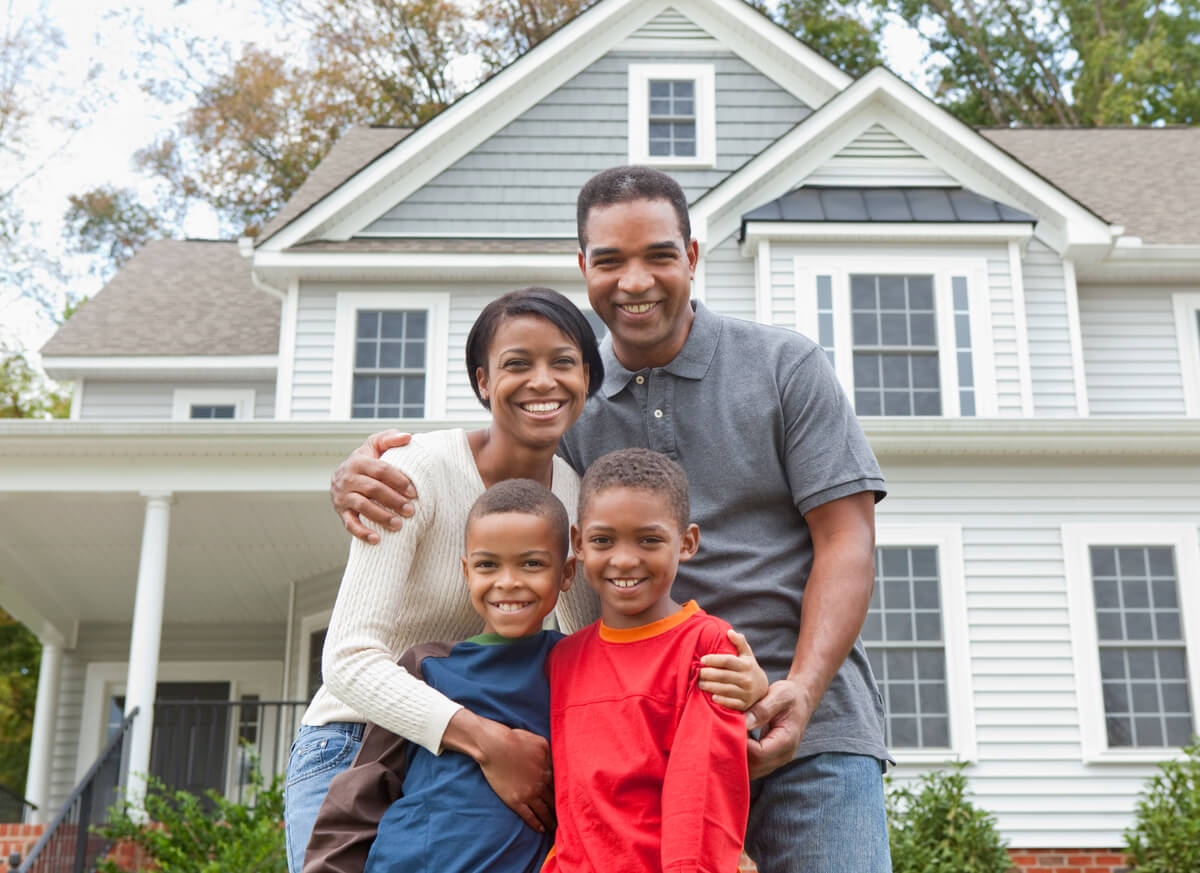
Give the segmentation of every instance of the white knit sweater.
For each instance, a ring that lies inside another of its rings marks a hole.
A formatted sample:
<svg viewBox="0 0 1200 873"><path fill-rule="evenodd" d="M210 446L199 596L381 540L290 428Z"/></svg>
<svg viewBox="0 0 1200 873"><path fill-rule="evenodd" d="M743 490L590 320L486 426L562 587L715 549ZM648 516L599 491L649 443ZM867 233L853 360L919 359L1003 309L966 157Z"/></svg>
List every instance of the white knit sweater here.
<svg viewBox="0 0 1200 873"><path fill-rule="evenodd" d="M382 537L377 546L353 539L325 641L322 663L324 682L301 720L304 725L373 721L437 754L446 726L460 706L411 675L395 662L406 649L423 642L464 639L481 631L482 620L472 607L461 571L464 524L470 507L485 489L463 429L417 434L408 446L387 451L383 459L407 473L418 492L414 515L397 531L387 531L367 521ZM598 615L598 600L580 578L559 600L559 625L568 633L593 621ZM555 457L551 488L575 520L579 478L567 463Z"/></svg>

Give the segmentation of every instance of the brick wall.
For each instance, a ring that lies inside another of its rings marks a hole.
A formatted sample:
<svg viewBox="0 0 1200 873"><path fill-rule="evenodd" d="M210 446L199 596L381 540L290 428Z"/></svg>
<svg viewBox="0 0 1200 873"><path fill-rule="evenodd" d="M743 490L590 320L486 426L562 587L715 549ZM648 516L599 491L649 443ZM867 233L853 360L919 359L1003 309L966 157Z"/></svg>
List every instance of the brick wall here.
<svg viewBox="0 0 1200 873"><path fill-rule="evenodd" d="M1124 855L1116 849L1010 849L1010 855L1017 871L1021 873L1125 873L1128 869L1125 865Z"/></svg>
<svg viewBox="0 0 1200 873"><path fill-rule="evenodd" d="M44 830L45 825L32 825L8 823L0 823L0 870L8 871L7 860L12 852L17 852L24 858L40 837Z"/></svg>

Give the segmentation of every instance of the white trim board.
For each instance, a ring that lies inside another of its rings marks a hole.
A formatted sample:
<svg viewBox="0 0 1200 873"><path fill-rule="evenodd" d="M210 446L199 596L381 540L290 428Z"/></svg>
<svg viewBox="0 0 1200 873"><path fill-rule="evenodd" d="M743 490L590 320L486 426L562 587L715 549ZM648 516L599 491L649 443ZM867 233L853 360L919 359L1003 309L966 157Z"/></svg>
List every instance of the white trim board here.
<svg viewBox="0 0 1200 873"><path fill-rule="evenodd" d="M1077 687L1082 759L1087 763L1156 763L1179 755L1177 750L1161 747L1110 749L1107 742L1099 660L1099 651L1089 547L1093 545L1118 546L1171 546L1174 551L1177 586L1185 642L1193 725L1197 723L1200 703L1200 587L1193 583L1200 578L1200 542L1195 524L1066 524L1062 526L1063 554L1067 589L1072 650Z"/></svg>
<svg viewBox="0 0 1200 873"><path fill-rule="evenodd" d="M296 674L292 679L293 691L293 700L308 700L307 687L307 673L308 665L311 654L311 634L319 630L327 629L332 615L332 607L318 612L305 615L300 621L299 630L299 647Z"/></svg>
<svg viewBox="0 0 1200 873"><path fill-rule="evenodd" d="M628 162L667 169L678 168L700 168L714 166L716 159L715 73L713 64L637 64L628 64ZM651 80L691 80L694 84L694 98L696 145L696 155L692 157L654 157L649 154L648 135L649 116L648 87Z"/></svg>
<svg viewBox="0 0 1200 873"><path fill-rule="evenodd" d="M1197 323L1200 310L1200 292L1173 293L1172 297L1184 395L1186 414L1191 417L1200 417L1200 328Z"/></svg>

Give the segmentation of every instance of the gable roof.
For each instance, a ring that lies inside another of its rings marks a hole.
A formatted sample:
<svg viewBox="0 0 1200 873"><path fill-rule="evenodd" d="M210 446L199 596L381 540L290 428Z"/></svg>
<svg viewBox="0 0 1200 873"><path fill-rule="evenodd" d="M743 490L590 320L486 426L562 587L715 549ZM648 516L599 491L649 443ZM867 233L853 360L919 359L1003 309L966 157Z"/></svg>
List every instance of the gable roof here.
<svg viewBox="0 0 1200 873"><path fill-rule="evenodd" d="M337 142L288 201L282 210L263 226L256 239L256 244L267 240L412 132L412 128L379 126L356 126L347 131Z"/></svg>
<svg viewBox="0 0 1200 873"><path fill-rule="evenodd" d="M1200 127L1144 128L1030 128L981 130L982 135L1111 222L1124 226L1126 235L1139 237L1151 244L1200 244Z"/></svg>
<svg viewBox="0 0 1200 873"><path fill-rule="evenodd" d="M149 242L128 261L105 287L79 309L41 349L42 356L193 356L272 355L277 354L280 324L280 302L252 285L250 262L240 255L237 243L197 240Z"/></svg>

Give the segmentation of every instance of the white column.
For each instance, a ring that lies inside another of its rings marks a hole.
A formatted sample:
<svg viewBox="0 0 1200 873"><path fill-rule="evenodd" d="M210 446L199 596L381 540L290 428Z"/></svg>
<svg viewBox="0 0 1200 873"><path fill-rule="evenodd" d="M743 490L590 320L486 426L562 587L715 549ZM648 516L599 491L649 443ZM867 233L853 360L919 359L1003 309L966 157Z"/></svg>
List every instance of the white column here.
<svg viewBox="0 0 1200 873"><path fill-rule="evenodd" d="M127 796L134 807L139 807L145 795L145 775L149 772L151 742L164 602L171 493L144 492L147 502L135 601L126 687L125 715L137 707L139 712L132 725L129 741Z"/></svg>
<svg viewBox="0 0 1200 873"><path fill-rule="evenodd" d="M59 682L61 670L62 647L52 643L43 643L40 665L27 781L25 789L25 798L38 807L30 819L30 824L45 823L53 811L48 809L53 743L56 727Z"/></svg>

